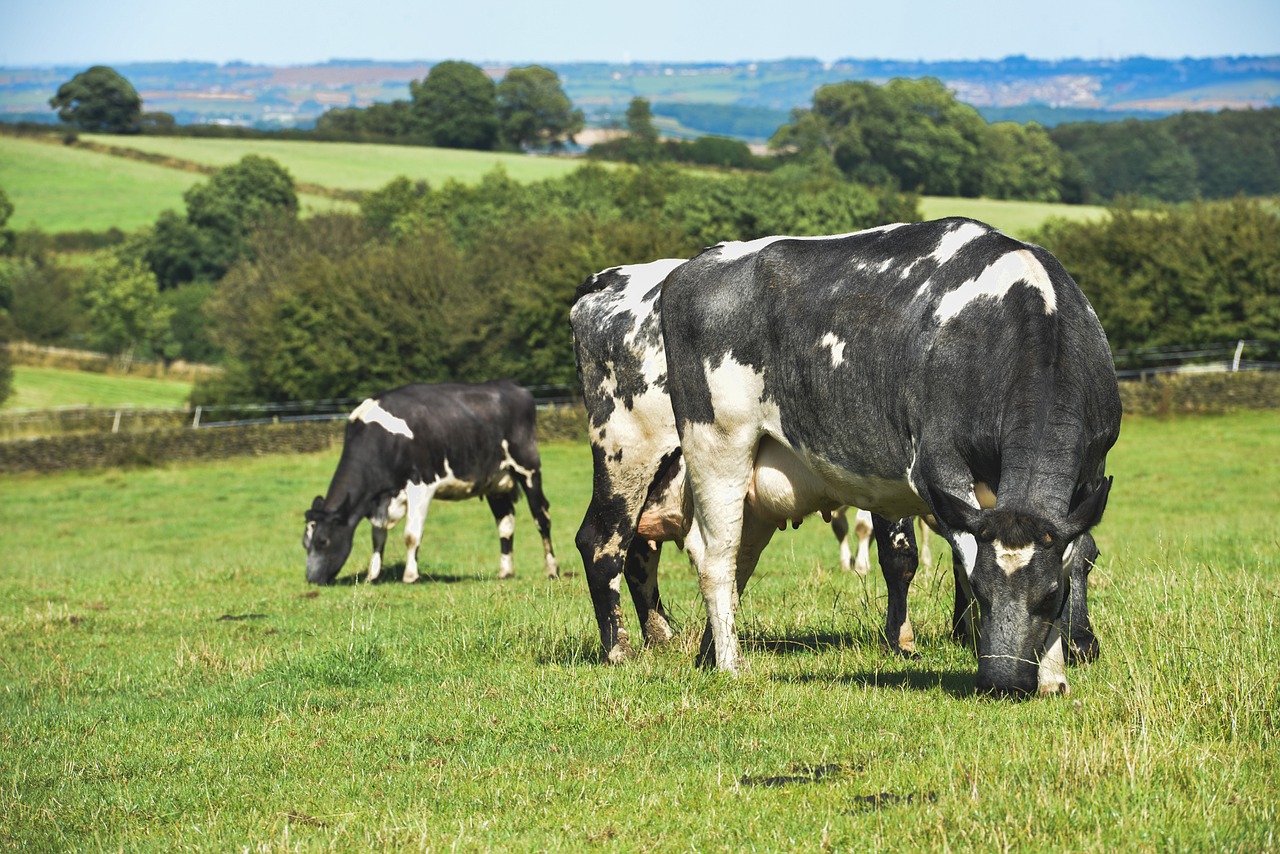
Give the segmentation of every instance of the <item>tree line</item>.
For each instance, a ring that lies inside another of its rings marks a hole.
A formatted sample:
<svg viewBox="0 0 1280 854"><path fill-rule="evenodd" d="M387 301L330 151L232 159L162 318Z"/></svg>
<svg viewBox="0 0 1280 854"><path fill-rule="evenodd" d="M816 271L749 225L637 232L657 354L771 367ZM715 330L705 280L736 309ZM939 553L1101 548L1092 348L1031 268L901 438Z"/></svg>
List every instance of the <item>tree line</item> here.
<svg viewBox="0 0 1280 854"><path fill-rule="evenodd" d="M88 261L65 262L38 234L3 231L13 207L0 192L0 235L7 235L0 259L0 337L164 358L219 362L227 369L221 378L198 384L193 399L202 404L356 397L409 381L475 381L507 375L529 386L575 382L568 315L576 287L591 274L614 265L691 255L719 241L779 234L832 234L919 217L915 196L847 181L827 170L792 162L768 173L693 173L662 163L612 169L589 163L564 177L524 185L495 170L475 186L450 181L435 187L400 178L365 196L358 212L299 219L291 177L268 158L249 156L188 190L185 215L173 212ZM1240 199L1152 211L1120 206L1098 223L1053 222L1032 238L1059 256L1093 303L1116 351L1247 338L1263 342L1263 359L1280 360L1280 219L1256 202Z"/></svg>
<svg viewBox="0 0 1280 854"><path fill-rule="evenodd" d="M691 141L659 140L648 100L635 98L626 113L626 137L591 147L591 157L636 163L667 161L765 171L791 161L833 170L854 181L919 194L1101 204L1125 197L1172 202L1280 193L1280 108L1212 113L1183 113L1161 119L1063 123L1049 130L1036 123L986 122L975 108L961 102L938 78L895 78L883 85L851 80L819 87L810 106L796 109L769 139L774 156L756 157L742 141L711 135ZM320 117L314 130L276 133L287 137L399 143L482 150L561 149L583 128L583 113L573 108L554 71L537 65L512 69L496 84L477 65L449 60L436 64L422 80L410 82L410 99L331 110ZM242 134L240 129L175 128L170 116L142 113L140 98L129 82L107 66L94 66L65 83L50 102L64 122L81 130L107 132Z"/></svg>

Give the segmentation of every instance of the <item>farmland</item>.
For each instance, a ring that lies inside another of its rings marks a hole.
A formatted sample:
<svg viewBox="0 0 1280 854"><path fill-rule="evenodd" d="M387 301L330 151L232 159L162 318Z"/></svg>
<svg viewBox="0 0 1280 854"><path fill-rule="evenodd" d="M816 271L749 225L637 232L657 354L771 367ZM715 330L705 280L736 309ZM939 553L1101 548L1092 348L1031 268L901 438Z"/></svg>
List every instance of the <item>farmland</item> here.
<svg viewBox="0 0 1280 854"><path fill-rule="evenodd" d="M182 209L182 192L204 175L101 153L0 136L0 183L17 208L10 225L17 228L38 227L48 231L101 230L114 226L127 231L152 223L163 209ZM372 190L401 175L435 185L451 179L473 184L497 167L517 181L531 181L559 176L579 167L581 160L402 146L288 141L82 135L85 140L215 167L233 164L249 153L271 157L287 169L296 181L339 190ZM1050 216L1078 219L1102 217L1103 208L1027 202L925 197L920 206L926 219L952 215L972 216L1019 235L1034 229ZM299 198L305 212L353 208L353 204L305 194Z"/></svg>
<svg viewBox="0 0 1280 854"><path fill-rule="evenodd" d="M0 405L0 410L39 409L78 406L105 407L181 408L191 390L191 383L151 378L109 375L85 371L19 365L14 367L14 394Z"/></svg>
<svg viewBox="0 0 1280 854"><path fill-rule="evenodd" d="M1280 425L1271 411L1173 420L1127 419L1109 466L1117 484L1098 536L1104 559L1092 576L1091 603L1103 650L1096 664L1072 670L1070 698L1012 704L974 696L972 656L947 638L952 589L946 548L916 577L911 600L921 659L893 658L878 639L884 582L839 573L832 535L817 519L774 540L743 600L742 628L753 672L736 681L692 667L702 604L685 557L672 549L663 567L663 593L682 630L675 643L615 669L597 664L598 640L573 536L590 491L590 452L580 443L549 443L542 452L564 579L543 580L538 539L524 507L517 510L515 581L498 583L496 534L484 505L436 503L427 524L422 583L399 585L403 544L388 546L388 584L352 583L370 552L364 527L338 586L315 589L304 584L300 513L331 476L338 452L148 469L4 478L0 531L0 767L4 768L0 847L35 849L444 849L636 850L657 849L1271 850L1277 847L1280 695L1273 664L1280 655L1280 549L1274 520L1280 511Z"/></svg>

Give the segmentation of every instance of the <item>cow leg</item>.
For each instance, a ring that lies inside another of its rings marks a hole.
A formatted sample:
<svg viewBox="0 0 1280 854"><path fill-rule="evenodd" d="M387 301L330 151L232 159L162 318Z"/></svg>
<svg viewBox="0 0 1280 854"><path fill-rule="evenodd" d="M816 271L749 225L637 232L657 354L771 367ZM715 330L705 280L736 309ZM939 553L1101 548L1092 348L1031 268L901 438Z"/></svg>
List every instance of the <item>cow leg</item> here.
<svg viewBox="0 0 1280 854"><path fill-rule="evenodd" d="M733 605L735 614L738 604L748 582L757 567L760 555L768 544L777 528L775 524L759 518L749 510L744 513L740 543L735 565ZM702 637L697 661L700 666L709 666L717 661L715 653L717 649L715 635L711 618L709 617Z"/></svg>
<svg viewBox="0 0 1280 854"><path fill-rule="evenodd" d="M625 557L635 534L633 519L639 515L639 499L632 514L627 511L625 497L609 496L606 500L594 494L576 536L576 543L583 561L606 661L610 663L620 663L633 656L628 633L623 623L620 604L620 595Z"/></svg>
<svg viewBox="0 0 1280 854"><path fill-rule="evenodd" d="M647 645L659 645L668 641L674 634L669 616L662 605L658 588L657 570L663 545L659 542L651 542L641 537L636 537L632 541L627 554L625 569L625 577Z"/></svg>
<svg viewBox="0 0 1280 854"><path fill-rule="evenodd" d="M913 630L908 616L907 595L918 565L918 555L913 532L914 522L910 517L893 521L874 514L872 518L881 569L887 585L888 595L885 629L885 637L891 649L905 657L917 657Z"/></svg>
<svg viewBox="0 0 1280 854"><path fill-rule="evenodd" d="M508 579L514 576L513 553L513 538L515 526L514 504L510 493L497 493L486 496L497 526L500 540L500 562L499 579Z"/></svg>
<svg viewBox="0 0 1280 854"><path fill-rule="evenodd" d="M377 580L382 568L384 548L388 537L388 528L371 521L372 551L366 580L371 583Z"/></svg>
<svg viewBox="0 0 1280 854"><path fill-rule="evenodd" d="M847 508L842 507L832 512L831 528L839 547L839 565L842 570L849 571L852 567L852 551L849 544L849 536L850 530L847 518Z"/></svg>
<svg viewBox="0 0 1280 854"><path fill-rule="evenodd" d="M417 581L419 577L417 554L422 538L425 520L431 500L437 487L430 485L409 483L405 490L405 523L406 562L403 578L403 583L412 583Z"/></svg>
<svg viewBox="0 0 1280 854"><path fill-rule="evenodd" d="M551 537L551 522L549 512L549 504L542 487L541 469L533 469L531 473L519 472L523 489L528 501L529 507L542 539L544 550L544 560L547 577L553 579L559 578L559 569Z"/></svg>
<svg viewBox="0 0 1280 854"><path fill-rule="evenodd" d="M858 541L857 554L852 566L853 570L859 575L866 576L870 570L869 548L874 526L871 513L860 509L856 515L853 530Z"/></svg>

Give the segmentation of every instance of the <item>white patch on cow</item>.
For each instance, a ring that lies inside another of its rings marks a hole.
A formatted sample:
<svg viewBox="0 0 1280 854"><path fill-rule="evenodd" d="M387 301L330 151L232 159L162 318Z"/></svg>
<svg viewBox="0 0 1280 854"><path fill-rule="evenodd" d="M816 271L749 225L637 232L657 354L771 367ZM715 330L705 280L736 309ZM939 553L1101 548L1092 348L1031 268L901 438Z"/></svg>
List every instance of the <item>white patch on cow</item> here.
<svg viewBox="0 0 1280 854"><path fill-rule="evenodd" d="M459 478L455 475L447 458L443 462L443 470L431 484L433 494L444 500L456 500L468 498L491 491L506 491L514 486L510 473L504 470L496 473L493 481L486 484L487 489L480 489L476 483Z"/></svg>
<svg viewBox="0 0 1280 854"><path fill-rule="evenodd" d="M988 233L990 228L972 222L966 222L947 232L941 239L929 257L939 265L943 265L952 259L970 242Z"/></svg>
<svg viewBox="0 0 1280 854"><path fill-rule="evenodd" d="M834 240L859 235L869 235L875 233L889 231L901 227L904 223L892 223L860 231L834 235L812 236L769 236L747 241L727 241L716 245L708 252L715 252L717 261L731 261L754 254L772 243L782 240Z"/></svg>
<svg viewBox="0 0 1280 854"><path fill-rule="evenodd" d="M869 547L873 529L872 514L866 510L859 510L855 517L854 532L858 540L857 554L852 567L857 574L864 576L868 574L870 569ZM847 550L847 543L844 548Z"/></svg>
<svg viewBox="0 0 1280 854"><path fill-rule="evenodd" d="M1070 693L1066 672L1066 664L1061 635L1055 630L1051 632L1052 642L1039 662L1038 677L1038 691L1041 696L1048 696L1060 694L1066 695Z"/></svg>
<svg viewBox="0 0 1280 854"><path fill-rule="evenodd" d="M954 534L956 548L961 556L967 576L971 577L975 567L978 548L976 538L970 533L961 531Z"/></svg>
<svg viewBox="0 0 1280 854"><path fill-rule="evenodd" d="M501 538L507 538L512 537L515 531L516 523L514 514L506 514L498 523L498 533Z"/></svg>
<svg viewBox="0 0 1280 854"><path fill-rule="evenodd" d="M1017 571L1026 567L1030 562L1035 550L1034 544L1028 544L1018 547L1008 547L1001 541L997 539L993 543L995 550L997 564L1007 576L1011 576Z"/></svg>
<svg viewBox="0 0 1280 854"><path fill-rule="evenodd" d="M368 424L376 424L391 433L413 439L414 435L406 421L384 410L375 399L369 398L360 403L349 417L349 421L361 421Z"/></svg>
<svg viewBox="0 0 1280 854"><path fill-rule="evenodd" d="M831 352L832 368L839 367L844 361L844 351L846 346L846 342L837 337L833 332L827 332L820 341L820 345L830 348Z"/></svg>
<svg viewBox="0 0 1280 854"><path fill-rule="evenodd" d="M504 456L503 463L503 467L508 468L515 471L528 481L535 474L534 470L520 465L512 457L510 451L509 442L507 439L503 439L501 444Z"/></svg>
<svg viewBox="0 0 1280 854"><path fill-rule="evenodd" d="M1043 266L1029 250L1022 249L1007 253L990 265L975 278L964 283L941 298L936 309L935 315L941 325L947 323L971 303L981 299L1003 299L1014 285L1021 282L1040 291L1044 304L1045 315L1053 314L1056 309L1056 297L1052 282Z"/></svg>

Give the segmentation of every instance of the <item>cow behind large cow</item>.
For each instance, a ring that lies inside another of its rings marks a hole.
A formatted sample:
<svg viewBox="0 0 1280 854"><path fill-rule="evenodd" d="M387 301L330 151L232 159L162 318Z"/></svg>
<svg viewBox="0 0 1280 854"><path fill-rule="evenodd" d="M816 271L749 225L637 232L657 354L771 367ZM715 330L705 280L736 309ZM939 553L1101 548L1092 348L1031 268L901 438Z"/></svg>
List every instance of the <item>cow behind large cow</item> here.
<svg viewBox="0 0 1280 854"><path fill-rule="evenodd" d="M766 535L752 516L800 516L851 504L891 518L930 513L954 550L960 615L968 620L977 651L979 689L1021 693L1066 691L1064 641L1081 648L1091 642L1084 599L1086 557L1096 553L1088 532L1101 518L1111 482L1104 475L1105 455L1120 433L1119 395L1106 338L1084 295L1052 255L971 220L954 219L897 225L828 238L771 238L716 246L677 268L666 279L659 302L670 389L695 517L686 547L697 568L708 613L707 657L731 673L743 666L733 620L739 595Z"/></svg>
<svg viewBox="0 0 1280 854"><path fill-rule="evenodd" d="M379 577L388 530L405 517L407 554L403 581L412 582L418 579L417 553L430 501L486 497L500 534L500 578L514 575L512 543L515 524L514 505L523 490L543 540L546 575L556 578L558 569L550 537L549 506L542 488L541 463L535 436L536 409L531 393L506 379L480 384L408 385L367 398L349 415L341 457L325 498L317 496L306 514L307 579L314 583L331 584L348 558L356 525L366 517L372 525L373 549L367 578L371 581Z"/></svg>
<svg viewBox="0 0 1280 854"><path fill-rule="evenodd" d="M684 486L684 468L674 416L666 388L667 361L659 328L658 297L663 279L684 261L666 259L648 263L610 268L591 277L578 290L571 314L576 359L583 391L593 457L593 494L577 536L606 659L612 663L626 659L634 652L621 615L621 582L626 580L646 644L662 643L672 636L672 626L660 599L657 572L663 542L682 544L689 522ZM915 545L910 536L910 523L877 520L880 562L890 592L885 631L891 645L907 654L914 652L914 638L906 610L907 587L915 568ZM842 563L848 568L848 526L839 512L833 522L842 550ZM866 543L872 530L868 520L865 529L858 528L860 572L866 572ZM765 541L788 517L763 517Z"/></svg>

